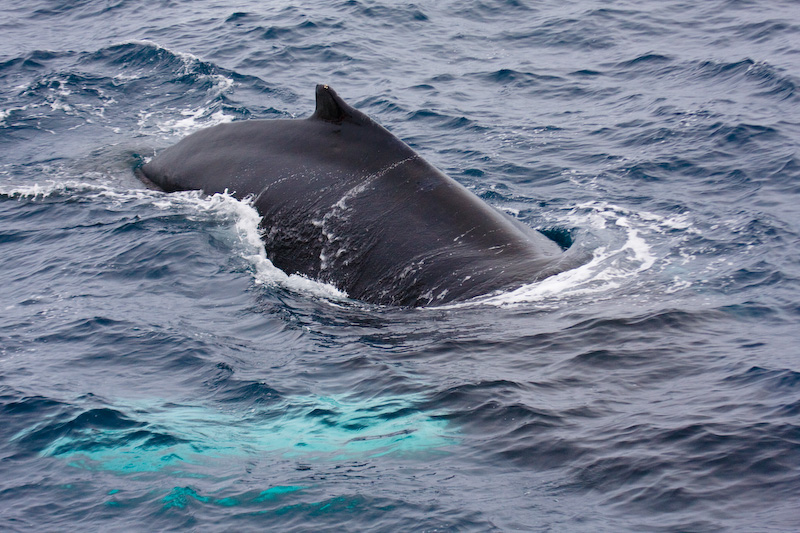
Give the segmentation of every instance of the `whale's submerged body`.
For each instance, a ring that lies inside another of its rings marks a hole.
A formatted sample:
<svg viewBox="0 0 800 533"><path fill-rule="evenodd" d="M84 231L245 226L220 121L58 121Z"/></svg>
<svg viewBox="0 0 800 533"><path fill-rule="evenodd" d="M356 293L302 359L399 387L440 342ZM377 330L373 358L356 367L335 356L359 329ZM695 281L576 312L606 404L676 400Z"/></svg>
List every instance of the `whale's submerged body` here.
<svg viewBox="0 0 800 533"><path fill-rule="evenodd" d="M261 217L268 258L286 273L297 273L335 285L353 298L380 304L416 306L461 300L530 283L575 266L552 240L493 208L420 157L412 149L361 112L347 105L329 86L319 85L316 90L316 112L306 119L251 120L217 125L190 135L142 166L140 175L167 192L198 189L210 194L228 191L240 200L250 196Z"/></svg>

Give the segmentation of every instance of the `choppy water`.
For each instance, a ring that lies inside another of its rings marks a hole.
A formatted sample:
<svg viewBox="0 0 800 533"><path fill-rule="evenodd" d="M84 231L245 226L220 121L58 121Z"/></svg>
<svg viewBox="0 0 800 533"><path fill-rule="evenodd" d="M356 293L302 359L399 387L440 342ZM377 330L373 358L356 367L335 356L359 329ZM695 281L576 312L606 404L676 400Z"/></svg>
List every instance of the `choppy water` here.
<svg viewBox="0 0 800 533"><path fill-rule="evenodd" d="M0 530L401 531L794 531L800 521L800 216L800 12L793 1L552 2L492 1L395 3L387 2L176 2L37 0L0 7ZM137 182L131 169L189 132L222 121L309 115L316 83L326 83L488 202L549 233L592 252L591 263L534 285L460 305L415 310L362 305L323 285L281 273L265 260L254 209L229 197L151 192Z"/></svg>

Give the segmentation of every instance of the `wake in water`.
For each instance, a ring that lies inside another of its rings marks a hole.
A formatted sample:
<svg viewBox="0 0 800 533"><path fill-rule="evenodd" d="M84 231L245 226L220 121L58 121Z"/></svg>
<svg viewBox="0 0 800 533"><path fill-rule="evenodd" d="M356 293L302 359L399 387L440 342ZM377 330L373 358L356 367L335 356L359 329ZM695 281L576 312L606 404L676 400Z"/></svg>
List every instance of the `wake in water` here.
<svg viewBox="0 0 800 533"><path fill-rule="evenodd" d="M542 218L551 218L565 227L578 228L573 246L593 258L589 262L579 267L514 290L477 297L467 302L435 307L444 309L478 305L504 306L508 305L537 304L545 308L557 305L567 305L575 297L591 296L595 300L610 298L624 285L627 292L643 284L641 274L655 267L660 271L675 271L681 267L672 256L681 254L680 239L670 241L676 249L663 247L665 233L689 235L696 232L690 225L686 216L664 218L648 212L634 212L601 202L593 202L571 208L545 212ZM90 200L110 201L116 205L135 203L181 214L190 220L229 225L231 251L250 264L254 283L268 287L277 286L332 302L345 303L347 295L329 283L324 283L296 274L288 274L274 266L268 258L262 240L261 218L248 199L240 201L226 193L207 196L198 192L166 193L142 189L122 190L107 186L84 182L50 180L46 183L0 189L0 195L27 201L79 198ZM676 275L664 290L668 292L690 287L693 282Z"/></svg>
<svg viewBox="0 0 800 533"><path fill-rule="evenodd" d="M688 216L664 217L652 213L635 211L604 202L596 201L547 214L566 227L578 228L574 246L585 249L592 257L591 261L579 267L509 292L476 299L477 303L493 305L507 305L535 303L545 306L568 306L575 302L574 297L590 297L595 301L613 297L621 290L628 293L644 291L652 274L645 274L652 269L662 272L676 271L690 259L677 260L687 236L697 232L690 224ZM671 281L661 280L661 290L668 292L691 287L692 281L676 275Z"/></svg>

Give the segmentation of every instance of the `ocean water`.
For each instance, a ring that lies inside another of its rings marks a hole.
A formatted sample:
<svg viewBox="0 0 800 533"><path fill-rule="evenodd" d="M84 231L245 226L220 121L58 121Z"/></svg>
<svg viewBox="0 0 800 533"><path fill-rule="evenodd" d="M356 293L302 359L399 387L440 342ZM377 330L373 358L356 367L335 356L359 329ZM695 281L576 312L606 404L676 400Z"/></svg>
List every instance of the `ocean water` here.
<svg viewBox="0 0 800 533"><path fill-rule="evenodd" d="M0 531L796 531L800 522L800 13L795 1L468 1L188 2L125 0L0 2ZM229 196L149 191L135 179L133 168L192 131L224 121L307 116L313 111L315 83L325 83L489 203L593 257L587 265L517 290L448 306L410 309L365 305L331 287L272 267L259 240L257 212Z"/></svg>

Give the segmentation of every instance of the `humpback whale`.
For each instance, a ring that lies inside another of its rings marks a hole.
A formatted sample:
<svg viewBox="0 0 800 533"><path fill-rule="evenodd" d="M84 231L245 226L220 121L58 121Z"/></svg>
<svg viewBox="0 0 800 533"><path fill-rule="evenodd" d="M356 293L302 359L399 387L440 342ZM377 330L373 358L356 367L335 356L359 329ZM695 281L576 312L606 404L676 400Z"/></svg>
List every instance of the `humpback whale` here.
<svg viewBox="0 0 800 533"><path fill-rule="evenodd" d="M470 298L531 283L575 266L575 261L551 239L494 208L423 159L415 151L363 113L347 104L328 85L317 85L315 113L305 119L247 120L217 125L193 133L162 152L137 170L142 180L167 192L198 189L207 194L228 192L238 199L249 198L262 218L261 224L267 257L287 274L297 273L335 286L353 298L371 303L406 306L436 305Z"/></svg>

